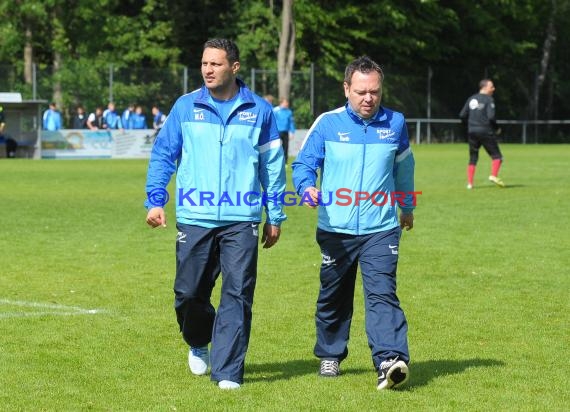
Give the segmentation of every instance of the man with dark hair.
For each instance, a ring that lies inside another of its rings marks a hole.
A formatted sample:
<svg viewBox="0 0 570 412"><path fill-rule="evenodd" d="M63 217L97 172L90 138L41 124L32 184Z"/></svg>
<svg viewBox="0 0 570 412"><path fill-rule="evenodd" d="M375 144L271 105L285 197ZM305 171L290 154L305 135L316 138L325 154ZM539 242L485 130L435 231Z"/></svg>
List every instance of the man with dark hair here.
<svg viewBox="0 0 570 412"><path fill-rule="evenodd" d="M414 222L414 159L411 151L404 115L380 106L384 74L379 65L365 55L350 63L345 70L344 89L347 102L344 106L319 116L312 125L293 164L293 182L298 194L304 199L310 199L306 206L314 208L318 205L317 241L321 249L320 287L316 312L316 342L313 353L321 360L319 374L326 377L337 377L340 373L340 363L347 357L357 269L360 264L365 301L366 329L373 364L378 374L377 390L399 387L408 379L409 353L407 339L407 322L396 293L396 273L402 229L411 230ZM317 173L320 169L321 185L317 190ZM336 194L340 199L330 201L328 194ZM322 203L323 194L327 195L326 202Z"/></svg>
<svg viewBox="0 0 570 412"><path fill-rule="evenodd" d="M494 83L489 79L484 79L479 82L479 92L468 98L459 114L464 124L467 123L469 151L469 162L467 172L467 189L472 189L474 186L474 177L479 155L479 150L482 145L492 159L491 174L488 180L500 187L505 187L504 182L497 176L502 163L502 155L495 135L501 132L496 122L495 115L495 107L494 100L492 96L495 90Z"/></svg>
<svg viewBox="0 0 570 412"><path fill-rule="evenodd" d="M281 144L271 107L260 97L251 92L237 76L240 66L238 48L232 40L214 39L204 43L201 68L204 85L199 89L181 97L176 101L157 136L150 158L147 179L147 223L153 227L166 226L164 207L167 186L172 174L176 171L177 202L176 213L178 233L176 247L175 309L180 330L189 348L188 361L191 373L203 376L211 363L211 378L222 389L238 389L243 382L244 364L250 336L254 290L256 285L259 230L263 205L267 219L262 231L261 241L264 248L271 248L279 239L281 222L286 219L279 201L285 191L285 174ZM212 290L221 272L222 276L221 296L217 312L211 302ZM264 202L261 195L261 189L271 197Z"/></svg>

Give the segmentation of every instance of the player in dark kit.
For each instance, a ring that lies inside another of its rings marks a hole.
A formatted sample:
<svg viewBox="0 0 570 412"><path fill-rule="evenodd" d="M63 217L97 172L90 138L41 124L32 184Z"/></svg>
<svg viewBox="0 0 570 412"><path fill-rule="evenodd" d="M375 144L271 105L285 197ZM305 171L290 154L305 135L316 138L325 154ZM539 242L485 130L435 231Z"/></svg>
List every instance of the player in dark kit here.
<svg viewBox="0 0 570 412"><path fill-rule="evenodd" d="M468 98L459 115L463 122L467 123L468 133L469 153L470 157L467 172L468 183L467 188L472 189L476 166L480 148L482 145L492 159L491 174L488 179L500 187L505 187L504 182L497 176L502 162L502 155L495 135L501 132L495 120L495 105L492 96L495 90L493 82L489 79L484 79L479 82L479 93L475 94Z"/></svg>

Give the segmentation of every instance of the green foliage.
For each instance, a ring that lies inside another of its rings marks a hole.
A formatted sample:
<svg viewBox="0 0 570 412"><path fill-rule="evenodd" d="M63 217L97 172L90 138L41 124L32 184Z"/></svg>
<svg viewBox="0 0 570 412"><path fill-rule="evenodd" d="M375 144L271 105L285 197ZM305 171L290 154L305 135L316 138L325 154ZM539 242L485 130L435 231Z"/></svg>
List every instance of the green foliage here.
<svg viewBox="0 0 570 412"><path fill-rule="evenodd" d="M228 37L235 37L236 42L240 47L241 62L243 69L253 68L276 69L277 65L276 58L279 41L280 20L279 19L279 10L271 9L267 3L271 3L273 1L262 1L250 0L246 2L234 3L233 10L234 15L239 15L240 17L235 23L230 32Z"/></svg>
<svg viewBox="0 0 570 412"><path fill-rule="evenodd" d="M316 107L311 109L317 114L336 106L344 100L338 88L346 64L358 55L368 54L384 66L388 74L385 92L392 102L414 116L425 116L426 79L429 66L433 71L432 115L438 117L455 117L467 94L472 93L481 77L492 77L497 85L496 99L500 117L517 119L532 118L531 102L534 98L535 81L540 69L547 26L554 7L556 38L549 55L549 63L544 83L539 92L539 118L565 118L570 110L569 51L563 40L570 37L570 2L559 0L538 2L530 0L437 1L433 0L380 0L371 4L357 0L298 0L293 3L296 26L296 70L306 70L313 63L318 74ZM195 0L142 1L38 0L0 0L0 16L11 16L0 20L0 57L2 64L14 67L7 81L12 89L31 94L31 86L24 83L23 52L27 33L31 34L34 62L40 67L53 66L56 61L61 63L58 76L68 87L63 87L64 103L80 100L97 101L105 88L106 68L110 64L120 70L140 68L168 71L174 67L189 66L192 78L199 78L199 65L204 41L213 37L228 37L237 40L242 53L242 75L253 68L271 70L276 68L280 26L281 2L273 0ZM78 70L77 61L86 64L80 71L102 70L102 79L92 80L87 88L97 90L99 94L81 98L83 85L68 82ZM123 84L118 80L117 87L129 95L126 100L140 95L148 79L143 76ZM170 89L164 82L158 82L149 89ZM141 90L134 90L138 80ZM157 96L146 96L147 101Z"/></svg>

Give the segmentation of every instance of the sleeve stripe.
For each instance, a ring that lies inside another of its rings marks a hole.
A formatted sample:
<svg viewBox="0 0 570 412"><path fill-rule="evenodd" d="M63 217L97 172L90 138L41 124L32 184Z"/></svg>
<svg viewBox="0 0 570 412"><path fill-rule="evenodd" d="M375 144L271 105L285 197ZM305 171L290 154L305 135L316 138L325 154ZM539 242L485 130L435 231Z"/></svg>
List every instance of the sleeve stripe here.
<svg viewBox="0 0 570 412"><path fill-rule="evenodd" d="M396 157L395 161L398 163L402 161L411 154L411 149L409 146L408 148L398 155Z"/></svg>
<svg viewBox="0 0 570 412"><path fill-rule="evenodd" d="M279 138L270 141L258 147L260 148L258 149L260 154L279 147L281 146L281 141Z"/></svg>

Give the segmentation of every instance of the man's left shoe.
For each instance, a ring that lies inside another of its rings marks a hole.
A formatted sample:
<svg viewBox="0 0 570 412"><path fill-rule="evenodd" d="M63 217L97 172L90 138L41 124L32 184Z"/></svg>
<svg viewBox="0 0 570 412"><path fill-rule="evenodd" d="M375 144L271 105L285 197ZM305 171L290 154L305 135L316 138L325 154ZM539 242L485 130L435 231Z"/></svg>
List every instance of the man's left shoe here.
<svg viewBox="0 0 570 412"><path fill-rule="evenodd" d="M240 384L239 383L227 380L223 380L218 383L218 387L221 389L230 390L238 389L240 388Z"/></svg>
<svg viewBox="0 0 570 412"><path fill-rule="evenodd" d="M491 175L489 177L489 181L493 182L495 184L500 187L505 187L505 184L499 177Z"/></svg>
<svg viewBox="0 0 570 412"><path fill-rule="evenodd" d="M377 389L381 390L385 389L396 388L404 384L407 380L409 376L409 372L407 364L404 361L400 360L396 357L385 361L381 363L378 369L378 380Z"/></svg>

